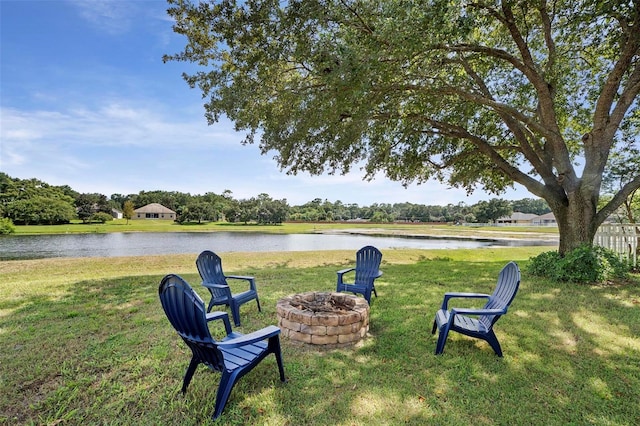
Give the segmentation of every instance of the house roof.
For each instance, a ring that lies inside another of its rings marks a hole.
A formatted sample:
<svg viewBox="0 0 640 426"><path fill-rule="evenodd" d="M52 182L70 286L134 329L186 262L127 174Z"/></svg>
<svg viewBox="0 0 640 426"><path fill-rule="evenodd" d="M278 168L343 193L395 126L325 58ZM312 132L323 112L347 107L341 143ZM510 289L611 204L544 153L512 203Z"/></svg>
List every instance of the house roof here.
<svg viewBox="0 0 640 426"><path fill-rule="evenodd" d="M543 220L555 220L555 217L553 213L551 212L538 216L538 218L536 219Z"/></svg>
<svg viewBox="0 0 640 426"><path fill-rule="evenodd" d="M524 221L531 220L539 216L533 214L517 212L513 212L511 216L507 216L499 218L498 221Z"/></svg>
<svg viewBox="0 0 640 426"><path fill-rule="evenodd" d="M151 203L149 204L134 210L135 213L158 213L171 214L175 214L175 211L172 210L158 203Z"/></svg>

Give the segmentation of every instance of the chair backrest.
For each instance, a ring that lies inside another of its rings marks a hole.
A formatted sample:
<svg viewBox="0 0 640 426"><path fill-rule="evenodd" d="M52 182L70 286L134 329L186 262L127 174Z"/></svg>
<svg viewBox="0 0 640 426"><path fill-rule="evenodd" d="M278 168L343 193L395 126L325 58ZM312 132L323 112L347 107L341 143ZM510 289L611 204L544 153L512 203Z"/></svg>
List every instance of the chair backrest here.
<svg viewBox="0 0 640 426"><path fill-rule="evenodd" d="M355 279L355 284L364 284L373 280L373 278L377 276L382 258L382 254L376 247L370 246L366 246L357 251L356 256Z"/></svg>
<svg viewBox="0 0 640 426"><path fill-rule="evenodd" d="M161 281L158 290L162 306L167 317L172 325L180 336L202 362L220 372L224 367L223 357L210 333L206 319L206 312L204 302L185 280L174 274L166 275Z"/></svg>
<svg viewBox="0 0 640 426"><path fill-rule="evenodd" d="M512 261L503 267L499 274L496 287L493 293L484 307L484 309L507 309L515 297L518 290L521 278L519 269L516 263ZM494 323L500 318L500 315L487 315L479 318L479 321L483 323L487 328L491 328Z"/></svg>
<svg viewBox="0 0 640 426"><path fill-rule="evenodd" d="M222 261L220 257L211 251L205 250L197 256L196 265L203 282L224 285L228 285L222 268Z"/></svg>

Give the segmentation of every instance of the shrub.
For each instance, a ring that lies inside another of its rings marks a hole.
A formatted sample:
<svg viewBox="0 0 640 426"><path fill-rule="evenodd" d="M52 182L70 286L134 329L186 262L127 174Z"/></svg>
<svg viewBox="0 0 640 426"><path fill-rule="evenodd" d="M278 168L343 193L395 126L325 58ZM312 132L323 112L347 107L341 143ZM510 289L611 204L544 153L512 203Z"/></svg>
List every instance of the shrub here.
<svg viewBox="0 0 640 426"><path fill-rule="evenodd" d="M528 270L532 275L545 277L558 282L589 283L602 282L616 278L624 278L629 270L629 265L618 257L615 252L600 246L583 245L568 253L562 258L558 252L545 252L531 259Z"/></svg>
<svg viewBox="0 0 640 426"><path fill-rule="evenodd" d="M91 217L91 221L102 223L113 220L113 216L107 213L101 212L100 212L93 214Z"/></svg>
<svg viewBox="0 0 640 426"><path fill-rule="evenodd" d="M528 266L528 272L536 276L540 276L550 278L556 275L555 269L560 265L562 259L558 251L549 251L541 253L537 256L532 258Z"/></svg>
<svg viewBox="0 0 640 426"><path fill-rule="evenodd" d="M11 219L9 218L0 218L0 234L10 234L15 232L15 227Z"/></svg>

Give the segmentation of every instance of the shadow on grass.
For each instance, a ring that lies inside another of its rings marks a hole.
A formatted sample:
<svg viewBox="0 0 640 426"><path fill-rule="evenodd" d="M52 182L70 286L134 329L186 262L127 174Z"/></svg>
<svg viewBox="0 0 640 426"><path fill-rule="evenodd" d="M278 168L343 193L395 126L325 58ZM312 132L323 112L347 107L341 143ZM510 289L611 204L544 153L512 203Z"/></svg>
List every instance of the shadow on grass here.
<svg viewBox="0 0 640 426"><path fill-rule="evenodd" d="M640 415L635 401L640 400L640 285L637 280L621 287L590 287L554 284L528 276L524 270L521 288L510 310L495 326L506 357L498 359L486 343L452 333L442 356L434 356L436 338L430 334L433 317L446 291L492 292L502 262L459 262L444 258L405 265L383 265L384 275L376 282L379 298L372 297L370 337L351 348L321 351L281 340L288 384L280 385L274 357L269 357L236 384L220 424L520 424L524 419L540 424L632 424ZM0 300L0 338L2 374L0 419L10 424L40 423L207 424L213 411L219 375L199 367L185 397L178 393L190 354L164 316L156 292L161 275L75 282L45 298L26 295L14 300ZM246 333L276 322L275 303L288 294L316 290L334 291L337 265L292 269L283 264L237 272L256 276L263 312L258 312L255 304L242 305L243 326L238 330ZM199 284L197 273L183 276L207 302L208 293Z"/></svg>

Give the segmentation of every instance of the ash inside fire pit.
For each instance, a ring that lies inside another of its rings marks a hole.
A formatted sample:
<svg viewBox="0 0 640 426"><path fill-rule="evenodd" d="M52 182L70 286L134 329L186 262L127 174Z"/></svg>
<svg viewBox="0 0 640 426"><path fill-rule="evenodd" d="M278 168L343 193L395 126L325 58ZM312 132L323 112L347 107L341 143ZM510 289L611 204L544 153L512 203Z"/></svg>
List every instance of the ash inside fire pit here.
<svg viewBox="0 0 640 426"><path fill-rule="evenodd" d="M365 299L348 294L340 293L309 292L290 296L282 299L277 303L278 324L281 329L282 335L293 341L332 348L352 345L367 335L369 327L369 306Z"/></svg>
<svg viewBox="0 0 640 426"><path fill-rule="evenodd" d="M302 295L294 295L290 303L293 306L299 309L314 312L338 312L336 313L352 311L355 304L355 300L351 299L332 297L331 293L314 293L314 298L310 300Z"/></svg>

